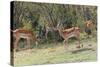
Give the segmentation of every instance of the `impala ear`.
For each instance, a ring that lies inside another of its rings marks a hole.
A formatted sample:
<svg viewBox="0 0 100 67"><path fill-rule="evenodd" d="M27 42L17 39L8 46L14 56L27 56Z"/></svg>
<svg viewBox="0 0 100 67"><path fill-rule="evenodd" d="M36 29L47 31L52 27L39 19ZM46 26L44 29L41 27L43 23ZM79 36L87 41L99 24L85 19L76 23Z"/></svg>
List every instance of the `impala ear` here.
<svg viewBox="0 0 100 67"><path fill-rule="evenodd" d="M57 29L63 29L63 26L60 21L59 21L57 25Z"/></svg>

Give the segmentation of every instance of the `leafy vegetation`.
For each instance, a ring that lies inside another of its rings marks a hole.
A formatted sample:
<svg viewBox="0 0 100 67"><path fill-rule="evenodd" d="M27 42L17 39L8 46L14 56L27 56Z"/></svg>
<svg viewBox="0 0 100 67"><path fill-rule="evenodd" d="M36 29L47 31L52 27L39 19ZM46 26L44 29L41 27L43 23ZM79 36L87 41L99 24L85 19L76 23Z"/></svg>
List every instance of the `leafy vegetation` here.
<svg viewBox="0 0 100 67"><path fill-rule="evenodd" d="M45 26L49 27L54 28L56 27L58 23L62 24L62 27L65 28L69 28L73 26L77 26L80 27L81 31L84 32L84 22L87 20L91 19L95 26L96 28L97 26L97 7L95 6L82 5L78 5L62 4L57 4L51 3L53 4L45 3L41 3L25 2L21 2L15 1L13 7L14 5L13 11L14 9L13 14L14 19L13 22L13 29L24 28L24 29L28 29L34 32L34 30L36 34L44 39L44 40L41 40L45 42L45 40L46 39L41 36L44 36L43 33L40 32L44 29L44 34L45 32ZM53 40L59 39L58 40L58 41L63 39L60 39L62 38L58 36L60 35L54 33L58 33L54 31L53 32L49 32L48 35L48 39L49 37L48 41ZM54 37L55 36L57 37Z"/></svg>
<svg viewBox="0 0 100 67"><path fill-rule="evenodd" d="M58 23L59 22L64 25L63 26L64 28L68 28L74 26L78 26L82 28L85 21L89 19L92 19L95 25L96 24L98 23L96 22L97 16L97 8L96 6L92 6L78 5L73 5L61 4L63 5L58 4L54 4L44 3L46 4L40 3L24 2L14 2L14 10L13 14L14 18L14 29L21 27L21 28L26 27L24 28L34 29L36 30L39 26L43 26L42 27L47 24L48 26L55 27Z"/></svg>

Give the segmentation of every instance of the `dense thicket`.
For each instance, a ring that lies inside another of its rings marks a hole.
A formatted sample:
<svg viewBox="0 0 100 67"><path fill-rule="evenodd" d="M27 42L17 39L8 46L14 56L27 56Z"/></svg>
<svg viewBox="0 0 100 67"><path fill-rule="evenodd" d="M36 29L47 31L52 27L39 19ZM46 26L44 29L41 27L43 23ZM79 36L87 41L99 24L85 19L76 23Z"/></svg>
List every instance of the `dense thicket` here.
<svg viewBox="0 0 100 67"><path fill-rule="evenodd" d="M14 20L13 24L14 29L19 28L24 28L37 31L39 30L39 27L45 27L43 26L48 25L50 27L56 27L58 23L61 23L62 24L64 28L68 28L74 26L79 26L81 29L82 31L84 27L84 23L85 21L90 19L93 20L93 21L96 26L97 22L97 7L95 6L80 5L76 5L62 4L54 4L40 3L24 2L14 2L14 7L13 11L14 10L13 14Z"/></svg>

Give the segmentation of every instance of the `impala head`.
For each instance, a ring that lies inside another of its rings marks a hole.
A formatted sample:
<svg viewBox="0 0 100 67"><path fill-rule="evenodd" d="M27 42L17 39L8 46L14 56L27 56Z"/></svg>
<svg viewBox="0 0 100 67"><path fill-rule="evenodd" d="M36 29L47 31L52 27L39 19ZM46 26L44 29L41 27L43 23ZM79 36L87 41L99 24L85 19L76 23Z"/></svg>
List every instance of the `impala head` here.
<svg viewBox="0 0 100 67"><path fill-rule="evenodd" d="M56 27L58 31L62 30L63 28L61 23L59 21Z"/></svg>

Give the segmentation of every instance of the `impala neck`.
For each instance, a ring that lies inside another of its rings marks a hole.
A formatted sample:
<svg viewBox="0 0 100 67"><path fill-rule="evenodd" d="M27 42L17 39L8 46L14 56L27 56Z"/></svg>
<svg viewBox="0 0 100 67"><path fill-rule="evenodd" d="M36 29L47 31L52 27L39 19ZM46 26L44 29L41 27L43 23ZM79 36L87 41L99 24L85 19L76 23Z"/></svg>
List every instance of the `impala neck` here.
<svg viewBox="0 0 100 67"><path fill-rule="evenodd" d="M58 28L59 35L64 38L63 32L59 29Z"/></svg>

